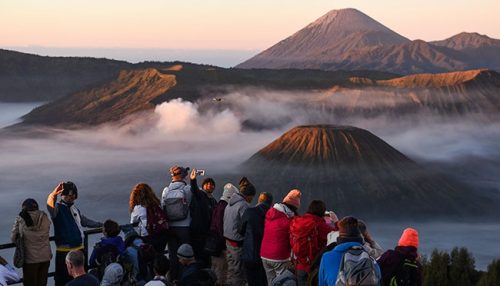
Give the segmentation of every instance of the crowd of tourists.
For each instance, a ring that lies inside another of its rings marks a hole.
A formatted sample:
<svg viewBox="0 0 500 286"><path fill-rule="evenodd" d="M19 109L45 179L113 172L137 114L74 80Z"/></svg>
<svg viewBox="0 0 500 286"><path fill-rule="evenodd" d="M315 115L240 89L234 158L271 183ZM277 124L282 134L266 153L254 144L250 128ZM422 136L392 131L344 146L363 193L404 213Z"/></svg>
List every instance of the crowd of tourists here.
<svg viewBox="0 0 500 286"><path fill-rule="evenodd" d="M197 180L201 172L175 165L169 169L171 181L159 198L148 184L140 183L133 187L129 201L130 224L121 226L113 220L107 220L103 223L88 218L75 205L78 195L77 186L71 182L62 182L47 196L47 213L41 210L35 199L26 199L12 229L11 240L17 245L12 265L22 269L24 285L35 286L47 285L49 266L53 255L49 239L51 220L54 229L55 245L55 269L54 280L56 286L103 285L295 285L422 285L422 271L418 251L419 242L417 230L405 228L395 248L385 252L375 240L362 220L349 216L340 219L320 200L312 200L304 209L301 190L294 189L281 199L275 201L270 192L258 192L247 177L241 178L238 187L230 183L225 184L219 201L213 195L217 183L211 178L205 178L199 188ZM0 286L20 281L16 270L4 258L0 257ZM101 228L103 236L93 249L84 249L84 227Z"/></svg>

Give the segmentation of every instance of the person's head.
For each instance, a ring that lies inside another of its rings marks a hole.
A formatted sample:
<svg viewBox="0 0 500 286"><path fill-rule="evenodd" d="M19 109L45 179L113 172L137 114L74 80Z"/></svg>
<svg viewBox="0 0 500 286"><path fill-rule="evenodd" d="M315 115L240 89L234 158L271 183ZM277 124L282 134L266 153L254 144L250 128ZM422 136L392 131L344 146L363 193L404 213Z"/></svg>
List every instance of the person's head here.
<svg viewBox="0 0 500 286"><path fill-rule="evenodd" d="M244 196L246 201L250 203L253 199L253 198L256 194L256 190L254 186L246 177L242 177L239 183L239 192Z"/></svg>
<svg viewBox="0 0 500 286"><path fill-rule="evenodd" d="M24 201L23 200L22 206L22 210L25 211L34 211L39 210L39 208L38 204L35 199L29 198Z"/></svg>
<svg viewBox="0 0 500 286"><path fill-rule="evenodd" d="M354 217L350 216L348 216L343 218L338 222L339 234L337 241L338 243L351 242L358 242L362 243L363 241L361 234L359 230L358 220Z"/></svg>
<svg viewBox="0 0 500 286"><path fill-rule="evenodd" d="M22 217L26 225L29 227L33 226L34 224L33 220L28 212L40 210L38 204L35 199L29 198L22 203L22 208L20 213L19 214L20 217Z"/></svg>
<svg viewBox="0 0 500 286"><path fill-rule="evenodd" d="M162 254L157 254L155 257L153 264L153 269L155 274L157 275L166 276L170 268L170 263L166 256Z"/></svg>
<svg viewBox="0 0 500 286"><path fill-rule="evenodd" d="M321 200L314 200L312 201L311 201L308 207L307 213L320 217L323 217L325 213L326 209L326 207L325 203Z"/></svg>
<svg viewBox="0 0 500 286"><path fill-rule="evenodd" d="M223 189L223 193L220 199L221 200L228 202L231 199L232 195L238 192L238 190L233 184L229 183L228 183L226 184L225 184Z"/></svg>
<svg viewBox="0 0 500 286"><path fill-rule="evenodd" d="M259 195L258 200L258 204L262 204L261 203L265 204L269 206L271 206L273 202L273 197L271 193L265 192L261 192Z"/></svg>
<svg viewBox="0 0 500 286"><path fill-rule="evenodd" d="M74 202L78 197L78 190L76 186L73 182L69 181L62 183L62 188L61 199L66 203L70 204Z"/></svg>
<svg viewBox="0 0 500 286"><path fill-rule="evenodd" d="M203 191L204 191L209 194L212 194L215 189L215 181L211 178L205 178L202 183L202 187Z"/></svg>
<svg viewBox="0 0 500 286"><path fill-rule="evenodd" d="M103 225L103 233L105 237L114 237L118 236L121 230L119 225L117 222L108 219L108 220L105 221Z"/></svg>
<svg viewBox="0 0 500 286"><path fill-rule="evenodd" d="M174 181L180 181L184 180L187 176L189 171L189 168L185 168L180 166L175 165L171 167L170 166L169 173L170 171L171 180Z"/></svg>
<svg viewBox="0 0 500 286"><path fill-rule="evenodd" d="M189 244L183 244L178 248L177 252L177 256L180 264L184 265L188 265L195 262L194 254L192 246Z"/></svg>
<svg viewBox="0 0 500 286"><path fill-rule="evenodd" d="M140 205L146 208L150 206L160 205L160 201L157 197L152 189L148 184L144 183L140 183L135 185L131 192L129 202L129 212L131 213L136 205Z"/></svg>
<svg viewBox="0 0 500 286"><path fill-rule="evenodd" d="M296 189L293 189L284 197L282 202L288 206L294 213L298 213L297 212L300 207L301 202L300 201L301 197L301 193L300 190Z"/></svg>
<svg viewBox="0 0 500 286"><path fill-rule="evenodd" d="M67 269L70 276L75 277L83 273L85 273L84 264L84 255L82 251L78 250L74 250L67 253L65 260Z"/></svg>
<svg viewBox="0 0 500 286"><path fill-rule="evenodd" d="M417 230L416 230L412 228L406 228L403 232L398 243L398 246L404 246L402 247L411 246L417 248L418 248L419 244L419 236Z"/></svg>
<svg viewBox="0 0 500 286"><path fill-rule="evenodd" d="M123 280L124 275L124 271L123 267L118 263L114 262L106 266L102 279L101 284L99 285L113 286L117 286L121 285L121 281Z"/></svg>

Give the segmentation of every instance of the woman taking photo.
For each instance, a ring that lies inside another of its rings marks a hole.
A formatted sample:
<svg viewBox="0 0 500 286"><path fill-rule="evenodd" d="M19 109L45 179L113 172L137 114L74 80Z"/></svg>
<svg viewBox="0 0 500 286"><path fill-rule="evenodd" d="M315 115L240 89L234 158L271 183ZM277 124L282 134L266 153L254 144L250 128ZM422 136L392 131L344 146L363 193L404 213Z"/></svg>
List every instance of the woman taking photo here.
<svg viewBox="0 0 500 286"><path fill-rule="evenodd" d="M47 286L48 271L52 254L49 239L50 221L46 213L39 210L37 202L33 199L29 198L22 203L22 210L16 218L11 234L11 241L15 243L18 236L22 239L24 246L23 281L23 285L36 286Z"/></svg>

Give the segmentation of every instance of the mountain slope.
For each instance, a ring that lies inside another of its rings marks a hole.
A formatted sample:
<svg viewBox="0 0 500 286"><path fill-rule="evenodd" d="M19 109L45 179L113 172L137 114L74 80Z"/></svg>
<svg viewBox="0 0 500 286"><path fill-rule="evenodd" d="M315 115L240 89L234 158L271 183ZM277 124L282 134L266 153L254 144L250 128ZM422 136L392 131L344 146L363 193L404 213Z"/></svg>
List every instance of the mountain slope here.
<svg viewBox="0 0 500 286"><path fill-rule="evenodd" d="M50 57L40 56L5 50L0 49L0 101L14 102L33 101L47 101L62 97L70 93L110 80L116 76L120 70L131 68L133 65L126 62L113 60L92 58L72 57Z"/></svg>
<svg viewBox="0 0 500 286"><path fill-rule="evenodd" d="M292 188L300 188L303 192L303 202L318 198L324 199L328 205L343 215L351 214L374 217L388 217L393 216L418 219L431 216L465 216L474 210L480 214L479 202L483 203L483 199L470 200L471 193L444 180L437 175L428 173L417 164L376 136L365 130L348 126L314 125L293 128L255 154L242 165L244 172L259 179L257 183L259 189L271 191L279 198Z"/></svg>
<svg viewBox="0 0 500 286"><path fill-rule="evenodd" d="M155 69L146 69L144 70L122 71L115 80L90 90L79 92L52 103L44 105L35 109L31 112L23 117L24 124L64 125L90 125L119 120L136 112L154 108L154 104L150 103L153 99L164 93L176 84L175 75L163 74Z"/></svg>

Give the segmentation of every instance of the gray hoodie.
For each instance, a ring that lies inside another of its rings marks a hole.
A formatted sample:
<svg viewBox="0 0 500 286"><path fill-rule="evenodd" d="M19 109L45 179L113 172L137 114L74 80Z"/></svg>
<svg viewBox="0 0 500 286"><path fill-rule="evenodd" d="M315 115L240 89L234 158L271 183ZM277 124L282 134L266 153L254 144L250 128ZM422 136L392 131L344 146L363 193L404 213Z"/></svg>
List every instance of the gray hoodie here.
<svg viewBox="0 0 500 286"><path fill-rule="evenodd" d="M223 228L224 233L224 237L236 241L243 241L244 237L238 232L242 221L242 216L245 211L250 205L245 199L242 194L236 192L231 198L228 204L225 209L224 213Z"/></svg>

